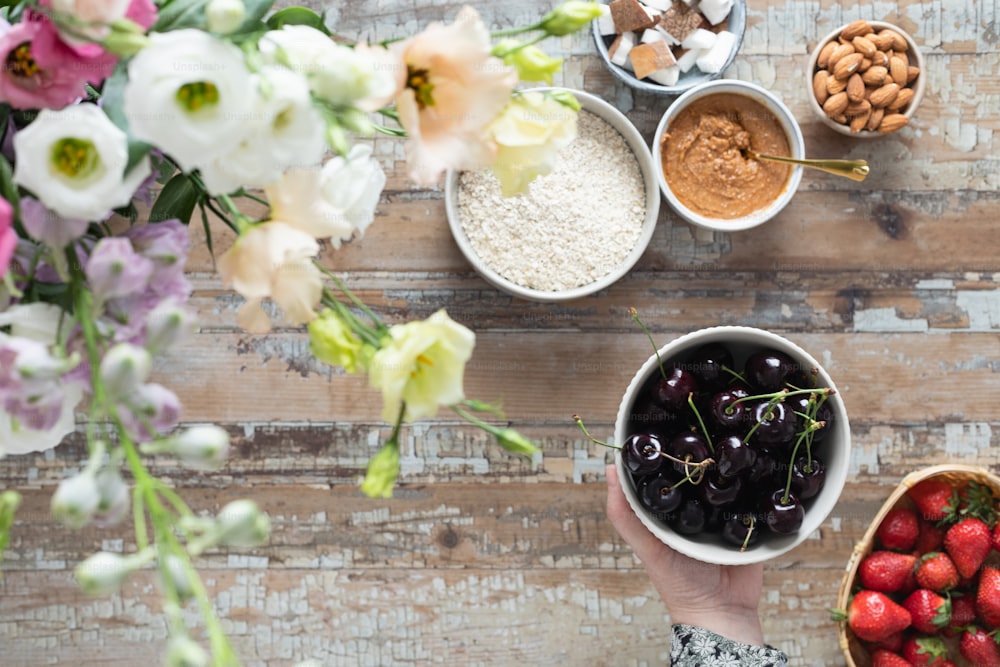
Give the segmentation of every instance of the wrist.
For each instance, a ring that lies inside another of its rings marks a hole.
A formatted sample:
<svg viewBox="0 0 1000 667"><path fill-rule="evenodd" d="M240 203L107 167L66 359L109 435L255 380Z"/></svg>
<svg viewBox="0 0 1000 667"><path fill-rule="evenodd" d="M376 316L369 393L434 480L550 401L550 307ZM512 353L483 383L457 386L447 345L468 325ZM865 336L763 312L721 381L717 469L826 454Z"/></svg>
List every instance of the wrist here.
<svg viewBox="0 0 1000 667"><path fill-rule="evenodd" d="M729 639L749 645L765 646L760 620L756 609L729 608L715 609L696 609L675 608L667 610L673 624L684 624L704 628Z"/></svg>

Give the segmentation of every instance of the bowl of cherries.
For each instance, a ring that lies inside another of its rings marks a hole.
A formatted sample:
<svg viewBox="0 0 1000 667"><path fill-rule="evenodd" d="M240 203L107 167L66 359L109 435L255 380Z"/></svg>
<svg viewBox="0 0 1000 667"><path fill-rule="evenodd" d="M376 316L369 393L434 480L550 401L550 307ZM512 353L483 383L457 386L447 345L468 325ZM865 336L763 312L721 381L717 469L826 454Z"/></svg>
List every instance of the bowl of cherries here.
<svg viewBox="0 0 1000 667"><path fill-rule="evenodd" d="M741 564L765 561L788 552L819 528L839 499L848 473L851 436L845 405L831 378L812 356L790 341L767 331L748 327L724 326L700 330L680 337L656 351L636 373L621 402L615 425L616 465L628 501L644 525L664 543L695 559L718 564Z"/></svg>

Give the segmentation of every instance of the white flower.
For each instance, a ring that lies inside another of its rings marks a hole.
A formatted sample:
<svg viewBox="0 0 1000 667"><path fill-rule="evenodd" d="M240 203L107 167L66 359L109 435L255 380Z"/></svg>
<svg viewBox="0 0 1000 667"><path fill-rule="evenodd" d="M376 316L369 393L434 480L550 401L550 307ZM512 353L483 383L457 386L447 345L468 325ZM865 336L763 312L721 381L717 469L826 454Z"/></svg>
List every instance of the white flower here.
<svg viewBox="0 0 1000 667"><path fill-rule="evenodd" d="M239 29L245 19L246 9L242 0L210 0L205 10L207 25L210 31L220 34L229 34Z"/></svg>
<svg viewBox="0 0 1000 667"><path fill-rule="evenodd" d="M373 357L369 371L371 387L381 389L384 398L383 419L394 424L402 401L406 403L405 420L410 421L435 415L439 405L452 405L464 399L463 381L465 364L471 356L475 342L475 334L467 328L451 320L444 310L440 310L426 320L393 326L390 330L390 339Z"/></svg>
<svg viewBox="0 0 1000 667"><path fill-rule="evenodd" d="M338 44L316 29L301 25L286 25L281 29L268 32L259 40L259 49L266 63L282 65L306 77L313 93L337 107L354 107L367 111L374 111L385 105L392 98L403 81L405 69L397 58L386 49L361 45L352 48Z"/></svg>
<svg viewBox="0 0 1000 667"><path fill-rule="evenodd" d="M333 247L339 247L341 241L350 239L356 230L362 234L373 221L375 209L387 178L377 160L371 157L372 149L366 145L354 145L346 159L339 156L330 160L320 169L293 169L285 173L280 180L265 189L270 203L272 216L319 239L330 238Z"/></svg>
<svg viewBox="0 0 1000 667"><path fill-rule="evenodd" d="M238 47L197 29L184 29L163 33L150 33L150 45L139 52L128 64L128 80L124 94L124 106L133 136L162 148L187 171L210 163L235 149L247 135L247 125L244 121L253 110L253 81Z"/></svg>
<svg viewBox="0 0 1000 667"><path fill-rule="evenodd" d="M85 470L75 476L62 480L53 494L51 500L51 511L54 517L69 527L74 528L81 528L90 522L99 508L101 500L101 493L94 473Z"/></svg>
<svg viewBox="0 0 1000 667"><path fill-rule="evenodd" d="M241 121L246 127L247 135L231 152L201 167L202 178L211 194L225 194L242 187L262 187L275 181L289 167L318 165L325 151L323 118L313 104L308 85L304 77L284 68L269 66L263 69L256 81L253 110Z"/></svg>
<svg viewBox="0 0 1000 667"><path fill-rule="evenodd" d="M119 343L110 348L101 361L99 369L100 377L105 389L110 396L119 400L127 398L135 394L141 384L145 382L151 370L152 360L150 353L144 348L128 343Z"/></svg>
<svg viewBox="0 0 1000 667"><path fill-rule="evenodd" d="M110 31L109 24L125 17L132 0L52 0L51 7L54 12L70 16L77 20L73 27L73 34L64 30L60 30L60 37L69 44L76 46L82 46L88 44L88 40L82 39L75 35L84 35L98 42L105 38Z"/></svg>
<svg viewBox="0 0 1000 667"><path fill-rule="evenodd" d="M112 594L118 591L133 569L129 562L126 558L114 553L106 552L98 552L89 557L78 565L75 570L75 577L83 592L88 595L99 596Z"/></svg>
<svg viewBox="0 0 1000 667"><path fill-rule="evenodd" d="M77 383L63 384L63 396L62 407L58 420L52 428L43 431L29 428L19 419L10 415L6 410L0 410L0 458L6 455L19 454L48 450L58 445L75 427L74 407L81 401L83 393L82 387Z"/></svg>
<svg viewBox="0 0 1000 667"><path fill-rule="evenodd" d="M269 297L280 305L291 323L298 324L310 321L315 317L315 308L321 299L322 281L319 269L313 264L312 259L319 251L319 245L313 237L280 221L270 221L249 227L219 260L218 267L224 282L247 299L238 316L238 323L249 332L262 333L270 329L268 317L260 307L261 300Z"/></svg>
<svg viewBox="0 0 1000 667"><path fill-rule="evenodd" d="M29 339L42 343L47 346L53 345L58 339L60 324L65 316L64 311L56 305L44 302L35 302L11 305L4 312L0 312L0 326L10 326L10 336Z"/></svg>
<svg viewBox="0 0 1000 667"><path fill-rule="evenodd" d="M151 170L148 158L143 158L128 174L124 174L128 161L127 135L113 124L100 108L91 104L79 104L57 111L42 109L34 121L15 135L13 140L16 157L14 181L32 192L45 206L63 217L102 221L115 208L128 204L133 194Z"/></svg>

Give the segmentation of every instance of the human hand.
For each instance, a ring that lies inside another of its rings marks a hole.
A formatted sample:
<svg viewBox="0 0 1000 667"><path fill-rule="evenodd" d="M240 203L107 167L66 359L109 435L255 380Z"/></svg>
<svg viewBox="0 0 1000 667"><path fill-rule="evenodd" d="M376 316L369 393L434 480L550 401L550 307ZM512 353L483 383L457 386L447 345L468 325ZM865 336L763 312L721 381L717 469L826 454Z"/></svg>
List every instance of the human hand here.
<svg viewBox="0 0 1000 667"><path fill-rule="evenodd" d="M757 645L764 645L758 612L763 580L763 564L723 566L701 562L679 553L659 540L643 525L630 506L621 487L615 465L609 465L606 470L608 489L606 513L613 526L638 557L651 581L666 606L672 622L699 626L736 641Z"/></svg>

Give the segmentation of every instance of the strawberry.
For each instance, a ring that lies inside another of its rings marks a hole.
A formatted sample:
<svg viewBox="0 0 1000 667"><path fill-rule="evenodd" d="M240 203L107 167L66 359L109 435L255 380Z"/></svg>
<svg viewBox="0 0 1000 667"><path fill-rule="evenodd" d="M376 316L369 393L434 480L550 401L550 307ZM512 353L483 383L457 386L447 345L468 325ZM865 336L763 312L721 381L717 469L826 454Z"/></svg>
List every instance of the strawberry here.
<svg viewBox="0 0 1000 667"><path fill-rule="evenodd" d="M959 635L963 628L974 623L976 619L975 602L974 597L967 595L952 598L952 612L949 626L943 633L949 637L954 637Z"/></svg>
<svg viewBox="0 0 1000 667"><path fill-rule="evenodd" d="M879 642L909 627L911 623L911 616L909 612L883 593L876 591L860 590L852 599L846 614L842 611L834 611L834 620L847 620L848 625L857 637L865 641Z"/></svg>
<svg viewBox="0 0 1000 667"><path fill-rule="evenodd" d="M959 575L953 562L947 554L939 552L930 552L921 557L917 565L915 572L916 581L919 586L939 593L943 593L955 587L959 581Z"/></svg>
<svg viewBox="0 0 1000 667"><path fill-rule="evenodd" d="M915 547L916 552L921 554L940 550L943 546L945 532L943 528L939 528L929 521L920 521L918 537Z"/></svg>
<svg viewBox="0 0 1000 667"><path fill-rule="evenodd" d="M971 577L979 570L992 548L992 538L988 524L977 518L969 517L963 519L948 529L945 536L944 547L952 559L959 574L963 577Z"/></svg>
<svg viewBox="0 0 1000 667"><path fill-rule="evenodd" d="M941 667L946 660L948 651L947 647L941 639L936 637L921 637L911 636L905 641L901 651L902 657L915 667Z"/></svg>
<svg viewBox="0 0 1000 667"><path fill-rule="evenodd" d="M1000 628L1000 569L988 565L981 572L976 597L975 608L979 619L992 630Z"/></svg>
<svg viewBox="0 0 1000 667"><path fill-rule="evenodd" d="M879 649L886 650L890 652L899 653L903 647L904 639L904 634L902 631L898 631L879 641L869 644L871 650L875 650Z"/></svg>
<svg viewBox="0 0 1000 667"><path fill-rule="evenodd" d="M871 658L871 667L912 667L912 663L897 654L887 650L879 649L872 653Z"/></svg>
<svg viewBox="0 0 1000 667"><path fill-rule="evenodd" d="M992 545L994 550L1000 551L1000 521L994 528L992 534Z"/></svg>
<svg viewBox="0 0 1000 667"><path fill-rule="evenodd" d="M970 626L962 635L959 646L960 654L976 667L1000 667L1000 649L994 636L974 626Z"/></svg>
<svg viewBox="0 0 1000 667"><path fill-rule="evenodd" d="M896 592L902 588L911 574L918 559L912 555L883 550L873 552L863 560L859 566L858 575L863 588L887 593Z"/></svg>
<svg viewBox="0 0 1000 667"><path fill-rule="evenodd" d="M949 623L951 615L951 608L950 601L934 592L926 589L918 589L912 593L903 601L902 606L910 613L912 626L919 631L928 634L936 634Z"/></svg>
<svg viewBox="0 0 1000 667"><path fill-rule="evenodd" d="M914 510L907 508L897 508L889 511L876 531L876 536L885 549L900 551L910 551L916 543L919 533L919 518Z"/></svg>
<svg viewBox="0 0 1000 667"><path fill-rule="evenodd" d="M917 506L917 510L924 520L934 522L944 519L953 512L958 500L958 492L947 482L939 478L931 477L920 482L908 490L907 494Z"/></svg>

